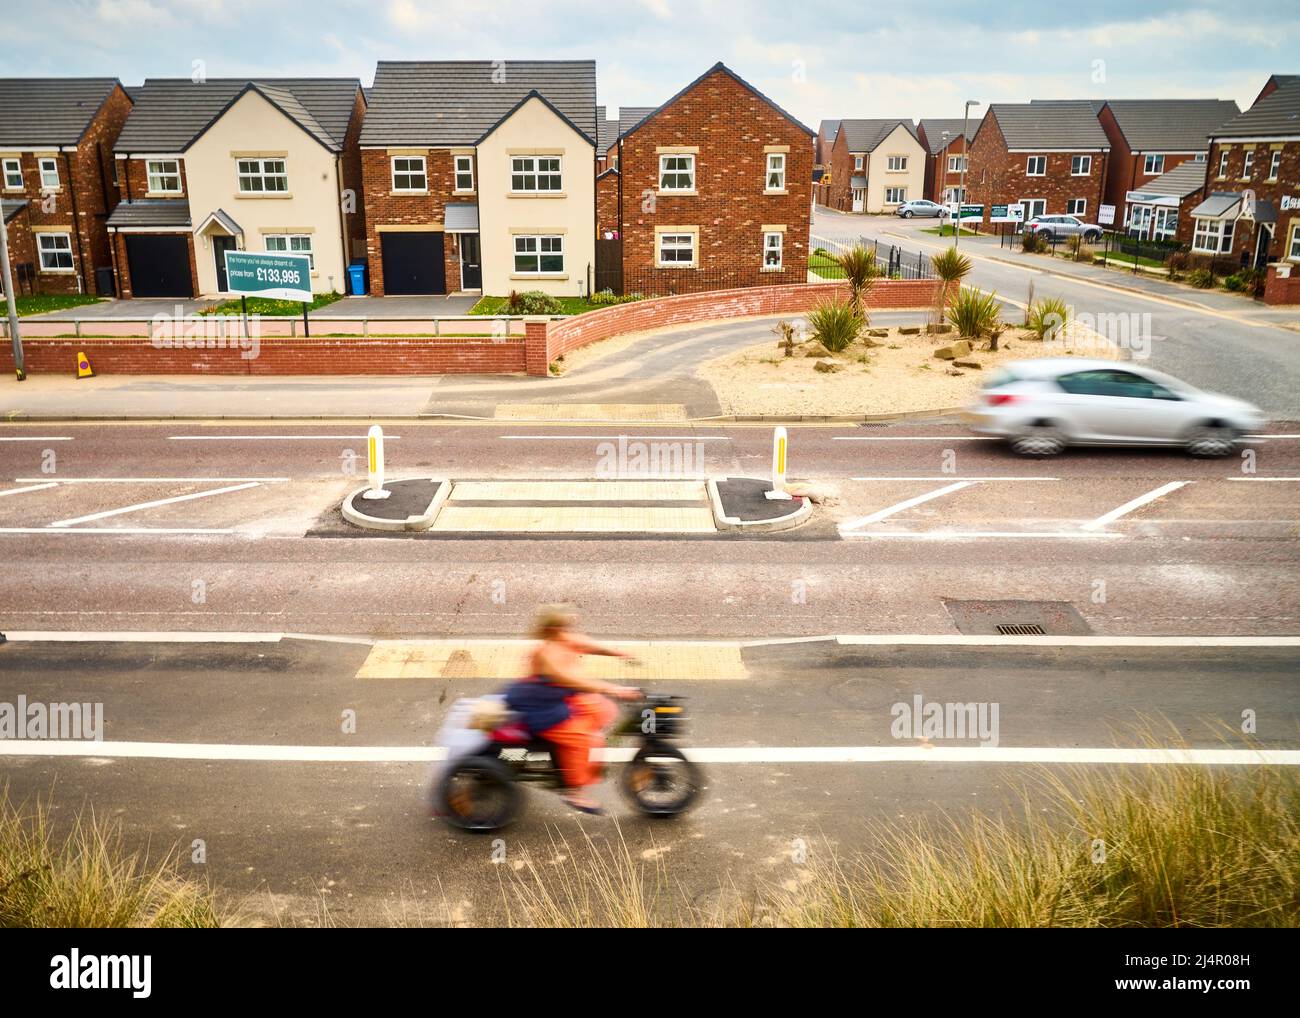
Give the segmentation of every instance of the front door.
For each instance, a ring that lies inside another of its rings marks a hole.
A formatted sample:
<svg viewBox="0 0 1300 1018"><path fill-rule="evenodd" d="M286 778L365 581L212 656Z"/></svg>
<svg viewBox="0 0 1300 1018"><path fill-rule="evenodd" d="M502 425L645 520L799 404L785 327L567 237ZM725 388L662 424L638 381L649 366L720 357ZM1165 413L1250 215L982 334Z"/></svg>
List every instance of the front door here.
<svg viewBox="0 0 1300 1018"><path fill-rule="evenodd" d="M1266 268L1268 261L1268 251L1272 237L1272 232L1270 224L1260 223L1256 225L1256 240L1253 267L1261 270Z"/></svg>
<svg viewBox="0 0 1300 1018"><path fill-rule="evenodd" d="M1145 238L1148 234L1150 227L1152 212L1152 207L1148 205L1135 205L1132 210L1129 230L1130 234L1139 238Z"/></svg>
<svg viewBox="0 0 1300 1018"><path fill-rule="evenodd" d="M852 211L856 213L860 213L864 211L865 205L865 189L861 188L854 188L852 195Z"/></svg>
<svg viewBox="0 0 1300 1018"><path fill-rule="evenodd" d="M235 249L235 238L228 236L213 236L212 241L212 248L215 262L218 292L226 293L228 289L228 283L225 260L225 255L227 251Z"/></svg>
<svg viewBox="0 0 1300 1018"><path fill-rule="evenodd" d="M482 285L480 249L480 236L476 234L461 234L460 239L460 256L461 290L481 290Z"/></svg>

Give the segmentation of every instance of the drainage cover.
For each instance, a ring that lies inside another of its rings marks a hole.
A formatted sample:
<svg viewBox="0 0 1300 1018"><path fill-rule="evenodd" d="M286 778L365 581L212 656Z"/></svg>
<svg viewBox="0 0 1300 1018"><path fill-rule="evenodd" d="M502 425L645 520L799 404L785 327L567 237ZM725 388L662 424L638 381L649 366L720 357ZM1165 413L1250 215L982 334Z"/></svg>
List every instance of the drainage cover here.
<svg viewBox="0 0 1300 1018"><path fill-rule="evenodd" d="M1089 635L1092 629L1071 603L1063 601L1005 600L944 600L944 605L959 632L965 635Z"/></svg>

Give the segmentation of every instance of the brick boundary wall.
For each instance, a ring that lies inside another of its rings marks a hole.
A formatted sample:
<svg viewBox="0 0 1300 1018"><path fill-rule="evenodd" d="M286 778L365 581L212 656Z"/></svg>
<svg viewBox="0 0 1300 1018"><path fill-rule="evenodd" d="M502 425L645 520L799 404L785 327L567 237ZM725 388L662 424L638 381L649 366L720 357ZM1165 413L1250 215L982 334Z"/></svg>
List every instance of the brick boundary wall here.
<svg viewBox="0 0 1300 1018"><path fill-rule="evenodd" d="M1277 264L1268 265L1263 299L1264 303L1270 305L1289 305L1300 304L1300 270L1300 266L1291 266L1288 276L1280 276L1277 271Z"/></svg>

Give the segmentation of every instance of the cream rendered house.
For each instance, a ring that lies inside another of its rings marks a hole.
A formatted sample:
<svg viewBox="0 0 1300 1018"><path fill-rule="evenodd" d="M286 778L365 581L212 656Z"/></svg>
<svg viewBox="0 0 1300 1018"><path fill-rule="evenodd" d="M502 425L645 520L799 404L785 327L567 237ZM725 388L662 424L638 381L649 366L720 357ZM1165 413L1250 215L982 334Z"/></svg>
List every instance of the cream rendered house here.
<svg viewBox="0 0 1300 1018"><path fill-rule="evenodd" d="M841 121L832 158L836 185L840 184L842 176L847 178L849 193L845 211L872 213L891 213L904 202L925 197L924 183L927 152L920 142L910 121L845 119ZM847 161L840 153L847 149Z"/></svg>
<svg viewBox="0 0 1300 1018"><path fill-rule="evenodd" d="M476 146L478 177L478 221L481 250L483 293L495 294L534 289L559 296L577 296L587 293L589 269L595 265L595 217L594 142L543 96L534 89L482 136Z"/></svg>

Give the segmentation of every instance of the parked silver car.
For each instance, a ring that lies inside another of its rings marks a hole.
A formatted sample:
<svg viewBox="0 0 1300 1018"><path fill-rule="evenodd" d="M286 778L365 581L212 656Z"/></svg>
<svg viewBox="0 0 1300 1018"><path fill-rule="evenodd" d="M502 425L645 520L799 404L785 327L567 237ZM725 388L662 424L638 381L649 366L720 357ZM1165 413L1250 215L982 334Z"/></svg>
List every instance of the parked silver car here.
<svg viewBox="0 0 1300 1018"><path fill-rule="evenodd" d="M1170 376L1129 362L1063 357L1011 362L984 385L977 403L966 411L967 423L978 433L1005 439L1018 454L1043 456L1059 453L1069 445L1138 445L1181 446L1195 456L1221 456L1230 454L1242 436L1265 427L1267 420L1258 408L1242 400L1200 390Z"/></svg>
<svg viewBox="0 0 1300 1018"><path fill-rule="evenodd" d="M896 210L895 214L903 218L922 217L938 217L944 214L944 206L926 199L917 199L902 203Z"/></svg>
<svg viewBox="0 0 1300 1018"><path fill-rule="evenodd" d="M1032 218L1025 224L1024 229L1038 234L1048 241L1064 238L1075 235L1081 235L1086 242L1098 242L1102 236L1102 229L1099 225L1085 222L1072 215L1045 215Z"/></svg>

